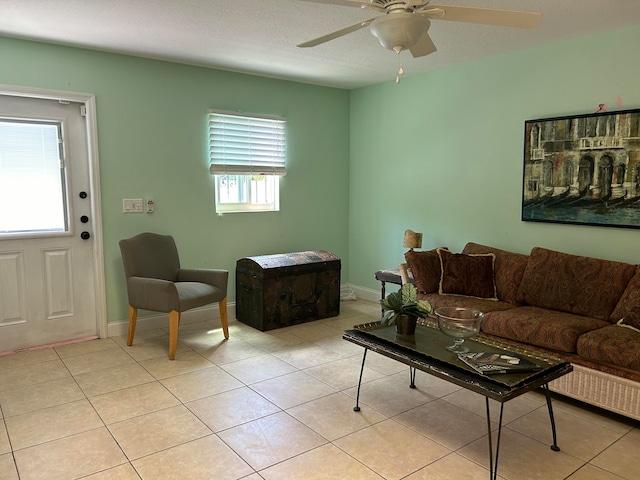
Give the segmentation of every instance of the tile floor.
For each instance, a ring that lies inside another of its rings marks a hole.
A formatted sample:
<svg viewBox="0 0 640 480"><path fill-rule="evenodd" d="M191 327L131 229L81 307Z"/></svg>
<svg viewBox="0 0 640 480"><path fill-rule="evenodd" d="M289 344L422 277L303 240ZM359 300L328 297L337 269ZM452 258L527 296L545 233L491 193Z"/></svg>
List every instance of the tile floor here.
<svg viewBox="0 0 640 480"><path fill-rule="evenodd" d="M230 341L222 341L222 331L212 323L182 325L176 361L167 360L168 335L164 330L138 332L133 348L124 346L125 337L98 340L0 357L0 480L65 479L244 479L248 480L315 479L405 479L409 480L484 479L488 477L484 398L419 372L416 391L408 388L408 367L375 354L368 355L361 398L362 412L352 411L363 349L340 339L343 329L377 319L378 306L370 301L343 302L340 316L265 333L232 321ZM561 453L549 450L550 431L544 397L533 391L506 404L499 478L512 480L529 479L614 480L640 478L640 431L638 423L591 410L560 399L554 401Z"/></svg>

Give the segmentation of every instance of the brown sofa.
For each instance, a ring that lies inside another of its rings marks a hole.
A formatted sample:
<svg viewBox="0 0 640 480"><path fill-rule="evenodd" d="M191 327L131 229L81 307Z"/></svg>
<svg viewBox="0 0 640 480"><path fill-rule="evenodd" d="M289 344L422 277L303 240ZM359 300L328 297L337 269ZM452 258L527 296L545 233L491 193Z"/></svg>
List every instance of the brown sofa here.
<svg viewBox="0 0 640 480"><path fill-rule="evenodd" d="M406 252L405 258L421 297L429 301L436 308L442 306L462 306L476 308L486 313L481 327L483 334L504 339L569 360L575 368L572 373L553 382L549 387L554 391L635 419L640 419L640 266L625 263L568 254L536 247L528 255L511 252L469 242L459 254L443 249Z"/></svg>

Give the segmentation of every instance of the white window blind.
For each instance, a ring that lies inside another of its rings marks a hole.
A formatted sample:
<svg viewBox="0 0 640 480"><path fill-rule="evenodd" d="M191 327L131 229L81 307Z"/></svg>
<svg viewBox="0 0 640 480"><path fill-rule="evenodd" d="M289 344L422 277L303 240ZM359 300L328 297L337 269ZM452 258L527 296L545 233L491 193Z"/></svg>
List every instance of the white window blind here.
<svg viewBox="0 0 640 480"><path fill-rule="evenodd" d="M209 111L210 171L211 175L273 175L282 176L286 175L285 150L285 133L286 119L274 117L246 116L228 112Z"/></svg>
<svg viewBox="0 0 640 480"><path fill-rule="evenodd" d="M31 120L10 120L0 119L0 235L5 234L44 232L62 232L68 230L68 222L64 164L62 154L62 123Z"/></svg>

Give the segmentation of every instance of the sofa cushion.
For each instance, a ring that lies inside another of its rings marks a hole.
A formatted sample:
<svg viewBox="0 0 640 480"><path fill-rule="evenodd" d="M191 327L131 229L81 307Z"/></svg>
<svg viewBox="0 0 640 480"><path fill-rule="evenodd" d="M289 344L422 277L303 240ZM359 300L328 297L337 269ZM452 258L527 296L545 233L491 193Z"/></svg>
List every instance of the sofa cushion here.
<svg viewBox="0 0 640 480"><path fill-rule="evenodd" d="M630 280L616 306L610 317L611 322L617 322L627 314L627 312L634 308L636 305L640 305L640 264L636 269L635 275Z"/></svg>
<svg viewBox="0 0 640 480"><path fill-rule="evenodd" d="M450 294L467 296L479 298L488 298L497 300L494 276L494 267L495 255L491 253L470 255L453 253L438 247L437 252L440 258L441 266L441 278L438 292L443 295Z"/></svg>
<svg viewBox="0 0 640 480"><path fill-rule="evenodd" d="M640 332L634 330L629 328L624 328L618 325L610 325L604 328L587 333L580 337L577 344L577 352L582 357L595 362L602 362L622 367L636 370L640 370Z"/></svg>
<svg viewBox="0 0 640 480"><path fill-rule="evenodd" d="M587 332L609 326L611 325L606 321L586 317L537 307L528 306L502 311L487 312L481 324L482 331L488 334L540 347L547 348L563 352L572 353L576 352L578 339Z"/></svg>
<svg viewBox="0 0 640 480"><path fill-rule="evenodd" d="M511 252L471 242L465 245L462 254L494 253L495 257L494 272L497 296L500 300L517 305L517 294L520 283L527 264L528 255Z"/></svg>
<svg viewBox="0 0 640 480"><path fill-rule="evenodd" d="M517 301L523 304L571 313L603 320L608 320L625 289L635 272L636 266L630 264L562 253L537 247L531 253L518 292Z"/></svg>
<svg viewBox="0 0 640 480"><path fill-rule="evenodd" d="M419 293L429 293L438 291L441 275L441 264L436 249L426 251L418 251L410 250L405 253L405 259L414 279L414 282Z"/></svg>

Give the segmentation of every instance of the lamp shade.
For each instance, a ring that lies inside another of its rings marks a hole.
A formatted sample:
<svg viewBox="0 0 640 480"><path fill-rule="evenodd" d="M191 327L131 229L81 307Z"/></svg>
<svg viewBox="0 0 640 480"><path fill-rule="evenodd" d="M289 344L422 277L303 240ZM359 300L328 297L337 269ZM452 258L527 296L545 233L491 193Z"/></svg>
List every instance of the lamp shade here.
<svg viewBox="0 0 640 480"><path fill-rule="evenodd" d="M424 16L417 14L405 12L393 12L386 15L378 17L371 23L370 30L373 35L378 39L382 46L390 50L394 50L399 53L400 51L409 49L417 43L423 33L427 31L430 25L429 20Z"/></svg>
<svg viewBox="0 0 640 480"><path fill-rule="evenodd" d="M415 232L411 229L407 229L404 234L404 241L403 246L410 249L417 248L422 248L422 238L423 234Z"/></svg>

